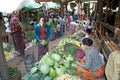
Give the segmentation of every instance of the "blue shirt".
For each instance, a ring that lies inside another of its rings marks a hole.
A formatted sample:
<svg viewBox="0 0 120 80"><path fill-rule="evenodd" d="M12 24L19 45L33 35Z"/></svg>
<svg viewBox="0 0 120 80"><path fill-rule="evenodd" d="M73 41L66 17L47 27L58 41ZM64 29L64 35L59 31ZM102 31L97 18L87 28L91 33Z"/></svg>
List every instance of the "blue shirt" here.
<svg viewBox="0 0 120 80"><path fill-rule="evenodd" d="M38 23L39 24L35 25L34 29L34 33L36 41L36 43L38 43L40 34L40 24Z"/></svg>

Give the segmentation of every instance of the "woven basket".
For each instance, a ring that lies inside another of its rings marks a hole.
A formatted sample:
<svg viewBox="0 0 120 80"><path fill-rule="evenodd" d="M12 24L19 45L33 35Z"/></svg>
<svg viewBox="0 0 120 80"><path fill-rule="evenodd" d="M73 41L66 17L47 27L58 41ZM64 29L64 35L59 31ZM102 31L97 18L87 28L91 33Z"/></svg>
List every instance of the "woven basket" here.
<svg viewBox="0 0 120 80"><path fill-rule="evenodd" d="M69 44L64 45L64 49L67 53L67 49L71 47L75 47L74 46L79 48L75 51L81 50L79 51L82 51L80 47L72 43L67 43Z"/></svg>
<svg viewBox="0 0 120 80"><path fill-rule="evenodd" d="M16 74L10 77L10 80L21 80L21 74L19 70Z"/></svg>

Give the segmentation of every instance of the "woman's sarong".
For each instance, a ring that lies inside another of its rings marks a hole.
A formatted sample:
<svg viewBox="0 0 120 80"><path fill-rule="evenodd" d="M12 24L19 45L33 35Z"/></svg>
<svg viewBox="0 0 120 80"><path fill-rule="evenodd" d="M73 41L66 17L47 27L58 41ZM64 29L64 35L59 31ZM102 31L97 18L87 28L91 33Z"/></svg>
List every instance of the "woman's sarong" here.
<svg viewBox="0 0 120 80"><path fill-rule="evenodd" d="M48 53L48 45L44 46L41 45L39 41L38 46L38 60L40 60L42 56L46 54L47 51Z"/></svg>
<svg viewBox="0 0 120 80"><path fill-rule="evenodd" d="M102 66L95 72L94 72L90 69L84 69L83 67L79 66L77 68L77 72L78 76L84 80L96 80L104 75L104 65ZM81 64L85 62L84 58L83 60L82 58L80 61Z"/></svg>

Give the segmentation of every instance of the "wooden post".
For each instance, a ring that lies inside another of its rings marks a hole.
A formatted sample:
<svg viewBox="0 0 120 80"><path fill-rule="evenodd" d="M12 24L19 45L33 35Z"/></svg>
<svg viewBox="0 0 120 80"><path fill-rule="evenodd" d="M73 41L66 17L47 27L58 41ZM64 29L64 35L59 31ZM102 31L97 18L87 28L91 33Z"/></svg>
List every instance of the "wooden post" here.
<svg viewBox="0 0 120 80"><path fill-rule="evenodd" d="M109 0L107 0L107 6L105 7L107 7L105 11L106 11L105 14L105 22L107 22L108 12L109 4Z"/></svg>
<svg viewBox="0 0 120 80"><path fill-rule="evenodd" d="M120 0L119 2L119 9L117 15L117 26L120 30Z"/></svg>
<svg viewBox="0 0 120 80"><path fill-rule="evenodd" d="M9 77L7 64L4 53L2 39L1 35L2 31L2 27L1 29L2 25L1 26L2 22L2 14L0 12L0 72L2 76L2 80L9 80Z"/></svg>
<svg viewBox="0 0 120 80"><path fill-rule="evenodd" d="M98 8L98 12L99 14L98 18L100 21L101 15L103 12L103 5L102 1L104 0L99 0L98 4L99 4Z"/></svg>
<svg viewBox="0 0 120 80"><path fill-rule="evenodd" d="M96 3L95 5L95 9L94 13L95 11L94 16L95 21L97 17L97 4L99 3Z"/></svg>
<svg viewBox="0 0 120 80"><path fill-rule="evenodd" d="M115 26L114 37L113 39L117 42L119 43L120 39L119 32L120 34L120 1L119 3L119 8L118 12L116 16L115 22Z"/></svg>

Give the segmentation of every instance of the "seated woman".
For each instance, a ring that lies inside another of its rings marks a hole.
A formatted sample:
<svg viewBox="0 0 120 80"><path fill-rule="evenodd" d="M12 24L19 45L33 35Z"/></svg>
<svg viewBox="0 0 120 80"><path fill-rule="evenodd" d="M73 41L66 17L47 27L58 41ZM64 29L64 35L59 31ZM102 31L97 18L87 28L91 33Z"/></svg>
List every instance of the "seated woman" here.
<svg viewBox="0 0 120 80"><path fill-rule="evenodd" d="M80 60L80 62L76 61L75 63L78 65L77 70L77 72L78 76L84 80L96 80L103 76L104 74L104 64L100 55L99 54L99 50L98 52L97 48L92 45L93 43L93 41L89 38L84 38L82 41L82 47L85 51L85 57Z"/></svg>
<svg viewBox="0 0 120 80"><path fill-rule="evenodd" d="M86 29L86 34L85 38L92 38L93 36L92 30L90 29Z"/></svg>

